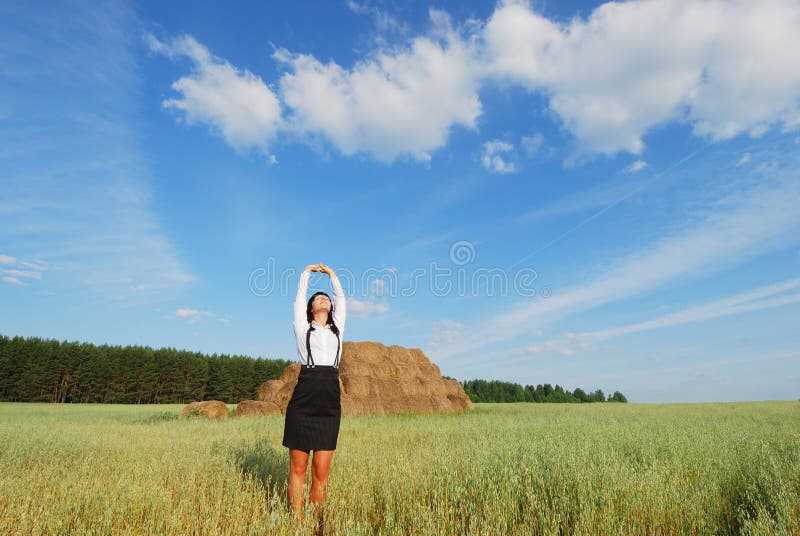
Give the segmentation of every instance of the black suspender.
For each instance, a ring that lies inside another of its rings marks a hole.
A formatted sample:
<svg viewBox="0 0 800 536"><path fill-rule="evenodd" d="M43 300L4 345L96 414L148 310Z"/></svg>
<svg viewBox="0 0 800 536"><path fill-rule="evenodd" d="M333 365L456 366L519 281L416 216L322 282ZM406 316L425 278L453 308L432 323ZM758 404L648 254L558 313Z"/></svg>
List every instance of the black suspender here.
<svg viewBox="0 0 800 536"><path fill-rule="evenodd" d="M334 367L338 368L339 358L340 337L338 332L335 333L335 334L337 338L337 351L334 364Z"/></svg>
<svg viewBox="0 0 800 536"><path fill-rule="evenodd" d="M313 359L310 344L310 337L311 331L315 329L310 323L309 328L307 332L306 339L306 343L308 360L308 364L313 367L315 365ZM341 343L339 333L335 332L337 339L337 349L335 358L334 367L338 368L339 360L340 349Z"/></svg>
<svg viewBox="0 0 800 536"><path fill-rule="evenodd" d="M310 346L310 336L311 332L314 328L313 326L309 324L309 328L307 332L306 340L307 354L308 360L307 358L308 365L309 363L312 367L314 364L312 354Z"/></svg>

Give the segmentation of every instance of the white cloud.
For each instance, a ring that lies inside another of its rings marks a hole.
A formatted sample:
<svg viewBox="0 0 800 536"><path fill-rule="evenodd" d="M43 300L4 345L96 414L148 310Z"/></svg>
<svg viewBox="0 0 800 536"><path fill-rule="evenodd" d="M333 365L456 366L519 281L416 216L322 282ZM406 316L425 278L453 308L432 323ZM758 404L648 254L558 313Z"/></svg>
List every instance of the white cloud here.
<svg viewBox="0 0 800 536"><path fill-rule="evenodd" d="M183 308L175 311L175 315L180 318L186 319L190 319L199 318L205 316L211 316L212 313L205 311L201 311L193 309Z"/></svg>
<svg viewBox="0 0 800 536"><path fill-rule="evenodd" d="M377 32L374 37L375 42L380 45L386 44L385 36L388 34L406 34L409 30L408 25L398 19L386 10L378 7L370 2L366 1L360 3L353 0L347 0L346 5L352 12L362 15L372 15Z"/></svg>
<svg viewBox="0 0 800 536"><path fill-rule="evenodd" d="M174 58L184 55L194 63L194 73L179 79L172 84L172 88L179 93L180 97L165 100L162 106L182 111L187 124L202 123L210 126L222 136L230 146L240 152L255 148L266 152L280 125L281 109L278 99L261 78L246 70L242 71L232 66L226 61L214 57L207 48L188 35L174 39L169 45L148 34L145 39L152 51Z"/></svg>
<svg viewBox="0 0 800 536"><path fill-rule="evenodd" d="M228 325L232 322L228 317L223 317L213 312L187 308L176 309L174 315L178 318L183 319L190 323L194 323L205 318L211 318Z"/></svg>
<svg viewBox="0 0 800 536"><path fill-rule="evenodd" d="M514 146L501 140L492 140L486 142L483 146L483 152L481 156L481 163L484 168L497 173L512 173L516 171L515 163L506 161L502 155L504 153L509 153L513 151Z"/></svg>
<svg viewBox="0 0 800 536"><path fill-rule="evenodd" d="M34 269L32 270L42 271L48 269L48 263L44 261L40 260L35 260L31 262L19 261L19 264L24 267Z"/></svg>
<svg viewBox="0 0 800 536"><path fill-rule="evenodd" d="M544 143L544 136L540 133L536 132L533 136L523 136L521 139L521 146L525 149L527 156L532 157L538 154Z"/></svg>
<svg viewBox="0 0 800 536"><path fill-rule="evenodd" d="M464 330L464 324L460 322L452 320L441 320L433 324L433 331L428 344L428 347L434 350L448 346L462 337Z"/></svg>
<svg viewBox="0 0 800 536"><path fill-rule="evenodd" d="M748 164L751 160L751 153L747 152L748 153L744 153L737 163L737 166L740 166Z"/></svg>
<svg viewBox="0 0 800 536"><path fill-rule="evenodd" d="M0 268L0 272L6 276L2 279L8 283L27 286L22 280L42 280L43 271L47 270L48 265L45 261L37 260L32 262L26 261L7 255L0 255L0 264L11 265L16 265L21 268L28 268L30 269L6 268Z"/></svg>
<svg viewBox="0 0 800 536"><path fill-rule="evenodd" d="M695 134L721 140L746 132L755 137L777 122L787 123L799 113L800 67L793 51L800 49L800 4L791 0L767 0L759 2L738 2L677 0L669 2L645 0L602 4L585 20L577 18L561 25L537 14L525 2L507 2L497 7L484 28L487 74L548 94L550 105L586 151L609 153L627 151L637 154L643 150L642 136L652 127L678 119L691 122Z"/></svg>
<svg viewBox="0 0 800 536"><path fill-rule="evenodd" d="M334 62L322 63L311 55L294 54L284 49L277 50L273 57L291 69L280 78L280 93L283 100L292 110L290 121L293 129L301 133L324 136L345 155L366 153L381 161L391 161L402 155L407 155L418 161L429 161L432 152L446 144L451 128L456 125L474 129L481 109L477 93L478 82L470 48L450 26L439 11L430 12L441 38L417 37L407 46L388 52L378 51L371 57L358 62L352 69L345 69Z"/></svg>
<svg viewBox="0 0 800 536"><path fill-rule="evenodd" d="M482 108L477 95L479 70L471 46L451 27L448 16L441 11L430 10L432 28L429 35L413 38L404 46L376 50L347 70L334 62L322 63L312 55L296 54L282 48L275 51L273 58L288 68L279 81L281 101L277 98L261 79L247 71L242 73L223 59L213 58L208 50L191 36L182 36L168 45L148 34L146 39L151 51L172 57L187 56L194 62L196 72L175 82L173 87L183 98L166 100L163 105L184 111L187 122L204 122L219 130L229 144L240 150L255 146L266 152L269 141L279 133L305 136L312 144L321 138L329 141L344 155L366 154L386 163L404 155L421 162L429 162L432 152L445 145L453 126L475 129ZM283 122L280 101L293 112ZM373 10L361 4L352 3L348 6L355 11ZM383 23L391 25L390 18L382 17Z"/></svg>
<svg viewBox="0 0 800 536"><path fill-rule="evenodd" d="M800 126L800 67L793 51L800 50L800 4L793 0L736 1L642 0L603 3L586 17L560 22L546 18L521 0L500 2L487 21L466 20L460 29L454 29L444 11L430 10L432 28L427 33L390 46L380 40L350 68L279 47L272 57L288 69L278 80L280 100L260 78L213 57L205 47L187 35L166 44L148 35L151 50L171 57L188 56L195 63L195 72L172 85L182 96L164 103L183 112L188 122L200 121L218 129L229 143L240 150L255 146L264 151L276 134L302 135L313 145L328 140L344 155L365 154L387 163L404 155L426 163L433 152L445 145L453 127L475 128L482 109L478 91L488 84L523 87L546 97L549 110L575 138L580 152L612 154L622 151L639 154L644 150L643 136L653 129L676 121L690 124L695 135L721 141L743 133L756 137L781 123L785 132ZM373 5L351 1L347 5L353 12L374 14L378 28L405 35L405 26ZM535 154L542 140L534 136L521 140L529 155ZM281 104L290 112L282 123Z"/></svg>
<svg viewBox="0 0 800 536"><path fill-rule="evenodd" d="M636 160L629 165L625 168L624 168L623 172L628 173L635 173L647 167L647 163L642 160Z"/></svg>
<svg viewBox="0 0 800 536"><path fill-rule="evenodd" d="M375 313L380 314L385 313L389 311L389 306L386 302L380 303L373 301L363 301L352 298L347 298L347 304L348 312L356 315L371 314Z"/></svg>
<svg viewBox="0 0 800 536"><path fill-rule="evenodd" d="M0 269L0 272L4 273L10 276L17 278L29 279L33 279L42 280L42 272L38 271L22 270L4 269Z"/></svg>

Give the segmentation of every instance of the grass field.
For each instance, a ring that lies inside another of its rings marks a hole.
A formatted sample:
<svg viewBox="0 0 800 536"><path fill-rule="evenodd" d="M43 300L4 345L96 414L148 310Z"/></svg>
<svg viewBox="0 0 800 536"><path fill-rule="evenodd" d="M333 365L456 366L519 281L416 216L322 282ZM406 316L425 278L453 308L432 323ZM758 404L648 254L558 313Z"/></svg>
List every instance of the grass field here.
<svg viewBox="0 0 800 536"><path fill-rule="evenodd" d="M649 405L623 404L477 404L472 413L456 415L408 415L344 418L331 468L325 514L326 534L800 534L800 402ZM312 534L309 515L303 525L294 524L284 498L288 451L281 444L284 416L216 421L175 419L182 406L63 405L2 403L0 415L0 534Z"/></svg>

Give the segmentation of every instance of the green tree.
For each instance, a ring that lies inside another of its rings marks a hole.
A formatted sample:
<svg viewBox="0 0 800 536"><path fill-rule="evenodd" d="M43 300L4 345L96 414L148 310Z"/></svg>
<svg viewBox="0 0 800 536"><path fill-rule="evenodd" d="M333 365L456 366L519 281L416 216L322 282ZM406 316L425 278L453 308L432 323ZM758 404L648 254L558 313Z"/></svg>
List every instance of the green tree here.
<svg viewBox="0 0 800 536"><path fill-rule="evenodd" d="M589 401L592 402L605 402L605 396L602 390L601 389L597 389L597 390L590 394L589 397Z"/></svg>
<svg viewBox="0 0 800 536"><path fill-rule="evenodd" d="M616 402L627 403L628 401L626 397L619 391L615 391L611 397L610 397L609 401Z"/></svg>
<svg viewBox="0 0 800 536"><path fill-rule="evenodd" d="M19 401L138 403L169 402L176 403L207 399L210 393L217 393L224 402L235 402L256 397L258 387L265 381L279 377L291 360L255 359L245 356L214 356L170 348L153 349L145 346L112 346L34 338L0 336L0 401Z"/></svg>

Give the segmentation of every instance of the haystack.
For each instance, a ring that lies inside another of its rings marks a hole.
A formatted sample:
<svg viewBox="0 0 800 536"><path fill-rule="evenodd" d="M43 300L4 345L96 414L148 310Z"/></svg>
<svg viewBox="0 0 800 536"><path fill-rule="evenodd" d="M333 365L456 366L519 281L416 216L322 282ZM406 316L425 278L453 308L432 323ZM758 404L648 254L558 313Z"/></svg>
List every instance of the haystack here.
<svg viewBox="0 0 800 536"><path fill-rule="evenodd" d="M281 408L274 402L270 402L255 400L245 400L238 403L234 412L234 416L239 417L257 416L275 414L281 414Z"/></svg>
<svg viewBox="0 0 800 536"><path fill-rule="evenodd" d="M339 374L341 394L342 414L347 416L373 414L451 412L472 409L472 404L458 381L442 378L439 367L432 363L421 349L404 347L396 345L386 346L380 343L368 341L356 342L343 342ZM268 380L259 389L258 398L262 401L275 403L284 415L300 371L300 363L294 363L285 369L280 380Z"/></svg>
<svg viewBox="0 0 800 536"><path fill-rule="evenodd" d="M222 401L211 400L209 401L205 401L193 402L186 406L181 412L180 417L182 419L191 412L195 412L200 416L207 418L217 419L220 418L227 418L229 415L227 407Z"/></svg>

